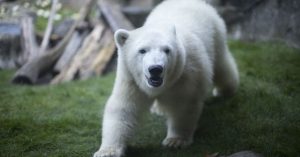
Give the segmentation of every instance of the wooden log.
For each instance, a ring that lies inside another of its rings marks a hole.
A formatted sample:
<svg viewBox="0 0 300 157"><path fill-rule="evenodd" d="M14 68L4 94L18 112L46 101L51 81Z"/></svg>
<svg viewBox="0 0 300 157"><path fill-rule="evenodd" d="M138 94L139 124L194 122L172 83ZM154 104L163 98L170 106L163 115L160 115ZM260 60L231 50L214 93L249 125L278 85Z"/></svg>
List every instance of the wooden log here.
<svg viewBox="0 0 300 157"><path fill-rule="evenodd" d="M59 44L54 47L54 48L43 54L34 58L26 63L24 66L17 71L12 80L12 83L21 84L32 84L36 83L39 76L42 73L53 66L54 62L56 61L63 51L63 50L70 39L76 28L87 16L91 9L93 0L87 0L86 4L85 5L80 11L80 16L73 25L67 34Z"/></svg>
<svg viewBox="0 0 300 157"><path fill-rule="evenodd" d="M94 46L94 49L90 52L85 54L90 54L83 58L82 63L78 70L78 79L85 79L90 77L93 75L89 75L89 69L91 68L94 61L99 54L100 50L105 48L103 44L102 44L104 39L105 40L107 29L104 28L101 33L101 38L98 40L91 43L92 45L94 44L98 46Z"/></svg>
<svg viewBox="0 0 300 157"><path fill-rule="evenodd" d="M109 29L107 29L104 34L101 40L100 44L101 48L91 65L87 67L88 68L84 70L86 71L82 71L80 76L81 78L79 79L86 79L96 75L97 76L102 75L108 63L111 59L116 49L114 42L114 39L112 31Z"/></svg>
<svg viewBox="0 0 300 157"><path fill-rule="evenodd" d="M134 27L131 23L122 13L121 6L117 3L115 1L103 0L98 0L98 6L100 10L101 14L112 30L114 32L119 29L125 29L130 30L134 29Z"/></svg>
<svg viewBox="0 0 300 157"><path fill-rule="evenodd" d="M74 79L77 73L78 75L81 69L82 70L85 65L83 64L86 63L87 63L89 58L94 58L93 53L97 52L98 49L99 51L99 42L102 36L102 33L104 29L104 26L99 24L94 29L90 34L84 41L83 45L81 47L78 51L79 51L76 55L72 61L66 68L61 71L61 73L56 76L51 82L51 84L55 84L69 81Z"/></svg>
<svg viewBox="0 0 300 157"><path fill-rule="evenodd" d="M53 69L55 73L59 73L69 65L75 55L79 52L78 50L81 46L83 41L88 34L88 31L85 31L81 33L77 31L72 35L72 37L61 57L59 59Z"/></svg>
<svg viewBox="0 0 300 157"><path fill-rule="evenodd" d="M112 58L115 51L116 51L116 47L114 41L113 34L111 30L108 30L108 34L105 41L104 46L105 44L105 48L102 49L99 54L100 54L96 59L93 64L92 67L93 70L96 75L102 75L108 63Z"/></svg>
<svg viewBox="0 0 300 157"><path fill-rule="evenodd" d="M31 16L25 15L26 16L22 16L20 22L22 29L22 34L21 38L22 50L23 50L22 55L21 61L20 61L22 65L26 63L28 60L32 60L33 58L37 57L38 53L38 47L35 34L35 29L33 19Z"/></svg>

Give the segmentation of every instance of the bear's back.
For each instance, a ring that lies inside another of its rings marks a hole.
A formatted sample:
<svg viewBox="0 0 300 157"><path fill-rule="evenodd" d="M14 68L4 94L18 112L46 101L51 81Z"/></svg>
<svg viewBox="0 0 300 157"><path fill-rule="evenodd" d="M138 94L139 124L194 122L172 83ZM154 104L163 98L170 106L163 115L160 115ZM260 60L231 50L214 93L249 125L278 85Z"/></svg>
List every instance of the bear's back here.
<svg viewBox="0 0 300 157"><path fill-rule="evenodd" d="M204 1L200 0L166 0L159 5L151 12L146 21L144 25L151 25L154 27L168 27L168 25L174 24L177 29L189 30L194 31L204 30L208 30L218 23L220 18L215 9Z"/></svg>
<svg viewBox="0 0 300 157"><path fill-rule="evenodd" d="M177 34L182 41L184 45L191 44L191 40L195 42L195 44L202 44L206 49L208 53L213 53L214 49L214 45L212 45L214 42L214 37L220 34L225 34L226 32L225 24L218 14L214 8L202 0L166 0L157 6L150 14L145 22L144 26L153 28L151 29L167 30L173 25L175 25Z"/></svg>

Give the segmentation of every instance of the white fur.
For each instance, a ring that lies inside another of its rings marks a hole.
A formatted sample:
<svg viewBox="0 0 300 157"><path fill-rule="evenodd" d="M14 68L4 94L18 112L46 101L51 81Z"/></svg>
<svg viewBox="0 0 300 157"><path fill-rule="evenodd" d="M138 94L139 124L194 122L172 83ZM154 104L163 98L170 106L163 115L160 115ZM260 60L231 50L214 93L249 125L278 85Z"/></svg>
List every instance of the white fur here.
<svg viewBox="0 0 300 157"><path fill-rule="evenodd" d="M154 9L148 18L143 27L137 29L132 31L120 30L115 33L115 38L118 49L118 60L117 75L112 93L106 105L104 114L102 136L102 143L100 149L94 155L94 157L119 157L123 155L128 139L135 134L134 129L144 112L149 110L150 106L155 102L152 110L166 116L168 129L167 136L163 142L163 145L171 147L181 147L186 146L192 143L194 131L203 107L203 101L207 98L213 87L216 87L215 93L219 95L225 95L232 94L236 91L239 81L237 68L235 62L228 49L226 42L226 29L223 21L212 7L200 0L167 0ZM148 68L152 65L158 64L164 68L162 75L163 83L160 87L153 87L147 83L147 78L149 75ZM147 53L143 54L138 53L140 49L145 49ZM164 51L167 46L171 51L168 55Z"/></svg>

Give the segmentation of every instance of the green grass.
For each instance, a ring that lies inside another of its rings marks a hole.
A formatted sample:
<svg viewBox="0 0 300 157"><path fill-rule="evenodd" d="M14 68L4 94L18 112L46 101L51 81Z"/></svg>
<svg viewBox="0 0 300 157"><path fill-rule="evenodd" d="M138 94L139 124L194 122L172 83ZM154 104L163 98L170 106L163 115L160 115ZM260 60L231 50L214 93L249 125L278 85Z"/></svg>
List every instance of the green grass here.
<svg viewBox="0 0 300 157"><path fill-rule="evenodd" d="M238 63L241 77L241 83L238 93L233 98L225 99L212 99L208 100L199 124L199 128L196 133L194 143L190 148L179 150L172 150L163 148L159 145L165 134L164 119L150 114L139 129L137 136L131 140L127 155L131 157L201 157L208 153L218 152L225 155L244 150L251 150L261 153L267 157L299 157L300 143L300 51L278 43L246 43L233 41L229 44ZM100 143L100 131L103 108L112 88L114 77L114 73L102 78L95 78L90 80L73 82L54 86L21 86L11 85L9 81L14 71L0 71L0 157L13 157L54 156L63 157L70 156L75 157L92 156L93 152L97 150Z"/></svg>

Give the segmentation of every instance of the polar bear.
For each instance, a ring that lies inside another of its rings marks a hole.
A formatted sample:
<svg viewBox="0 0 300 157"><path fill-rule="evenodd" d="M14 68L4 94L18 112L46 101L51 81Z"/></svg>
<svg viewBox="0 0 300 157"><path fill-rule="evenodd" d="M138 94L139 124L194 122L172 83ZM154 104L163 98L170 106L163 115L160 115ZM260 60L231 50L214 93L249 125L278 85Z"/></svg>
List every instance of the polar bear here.
<svg viewBox="0 0 300 157"><path fill-rule="evenodd" d="M144 113L149 110L152 105L152 111L157 111L165 116L167 120L167 134L162 143L165 146L174 148L187 146L191 144L193 140L193 135L195 131L199 117L202 111L204 100L211 94L213 87L216 95L232 95L237 89L239 82L238 70L235 62L228 48L226 41L226 29L224 23L215 10L215 9L202 0L166 0L156 7L150 14L142 27L131 31L123 30L122 29L115 32L115 40L118 50L118 61L116 78L112 93L106 104L104 112L102 135L102 143L100 148L94 155L94 157L118 157L123 156L127 141L131 137L135 135L135 128Z"/></svg>

